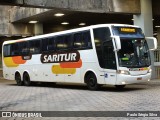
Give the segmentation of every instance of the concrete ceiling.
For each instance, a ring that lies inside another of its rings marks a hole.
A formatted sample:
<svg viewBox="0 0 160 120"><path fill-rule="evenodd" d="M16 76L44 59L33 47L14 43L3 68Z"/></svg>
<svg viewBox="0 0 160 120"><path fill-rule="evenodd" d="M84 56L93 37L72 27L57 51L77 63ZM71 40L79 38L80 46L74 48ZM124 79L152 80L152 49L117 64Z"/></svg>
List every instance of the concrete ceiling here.
<svg viewBox="0 0 160 120"><path fill-rule="evenodd" d="M133 15L131 14L120 14L100 13L82 12L75 11L61 10L52 10L36 15L19 20L13 23L27 23L32 20L35 20L39 22L39 23L43 23L45 29L51 28L55 26L62 26L61 23L64 22L69 22L69 25L66 26L66 29L78 27L80 27L79 24L80 23L86 23L87 27L89 25L97 24L112 23L130 24L133 24ZM160 16L158 15L154 15L153 18L153 27L155 32L157 28L154 26L160 26ZM64 13L65 15L61 17L55 17L54 14L56 13ZM49 31L47 29L46 33L51 31Z"/></svg>
<svg viewBox="0 0 160 120"><path fill-rule="evenodd" d="M30 17L22 19L15 22L27 23L31 20L36 20L41 23L48 24L58 25L59 24L64 21L72 23L70 24L72 25L76 25L81 22L84 22L88 24L88 25L104 23L126 23L131 24L132 22L133 15L129 14L115 14L99 13L95 13L83 12L63 11L59 11L59 13L64 13L65 15L61 17L55 17L54 14L58 12L54 10L53 10L51 11L50 11L40 14Z"/></svg>

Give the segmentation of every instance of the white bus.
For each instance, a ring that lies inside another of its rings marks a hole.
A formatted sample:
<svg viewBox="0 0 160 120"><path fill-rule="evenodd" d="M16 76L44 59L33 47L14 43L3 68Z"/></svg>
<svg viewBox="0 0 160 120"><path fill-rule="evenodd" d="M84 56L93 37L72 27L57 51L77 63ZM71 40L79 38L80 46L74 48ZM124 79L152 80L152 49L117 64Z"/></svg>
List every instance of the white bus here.
<svg viewBox="0 0 160 120"><path fill-rule="evenodd" d="M130 25L116 24L102 24L100 25L96 25L75 29L54 33L36 36L27 38L23 38L19 40L4 41L2 49L3 73L4 78L10 80L16 80L18 86L23 85L29 86L33 82L51 82L86 83L89 89L94 90L98 89L99 86L108 84L110 85L114 85L118 88L122 88L126 85L129 84L142 82L149 81L151 77L151 60L149 50L152 49L156 49L157 45L156 39L150 36L150 44L152 43L154 45L148 47L146 39L140 27Z"/></svg>

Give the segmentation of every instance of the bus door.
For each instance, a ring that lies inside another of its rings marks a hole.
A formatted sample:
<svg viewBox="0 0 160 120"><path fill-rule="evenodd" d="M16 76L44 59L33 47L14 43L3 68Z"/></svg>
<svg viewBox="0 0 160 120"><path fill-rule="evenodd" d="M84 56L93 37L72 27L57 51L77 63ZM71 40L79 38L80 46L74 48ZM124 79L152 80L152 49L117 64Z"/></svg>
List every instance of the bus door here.
<svg viewBox="0 0 160 120"><path fill-rule="evenodd" d="M111 37L111 33L109 28L107 27L103 27L101 28L97 28L93 29L94 38L96 49L98 59L100 67L100 72L103 77L104 75L104 80L106 84L114 84L116 81L116 65L115 54L113 44Z"/></svg>
<svg viewBox="0 0 160 120"><path fill-rule="evenodd" d="M103 64L104 74L105 83L108 84L115 84L117 76L116 75L116 62L114 49L112 40L108 40L110 41L104 41L102 45L102 49L103 61L102 60Z"/></svg>

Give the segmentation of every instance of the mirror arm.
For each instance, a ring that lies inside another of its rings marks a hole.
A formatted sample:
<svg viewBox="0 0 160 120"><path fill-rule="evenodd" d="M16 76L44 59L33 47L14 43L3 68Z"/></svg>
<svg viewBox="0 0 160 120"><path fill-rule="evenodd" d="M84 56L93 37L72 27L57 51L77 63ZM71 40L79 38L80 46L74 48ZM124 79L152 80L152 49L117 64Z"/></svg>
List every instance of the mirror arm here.
<svg viewBox="0 0 160 120"><path fill-rule="evenodd" d="M114 40L115 46L115 51L117 51L121 49L121 44L120 37L118 36L112 36L110 37Z"/></svg>

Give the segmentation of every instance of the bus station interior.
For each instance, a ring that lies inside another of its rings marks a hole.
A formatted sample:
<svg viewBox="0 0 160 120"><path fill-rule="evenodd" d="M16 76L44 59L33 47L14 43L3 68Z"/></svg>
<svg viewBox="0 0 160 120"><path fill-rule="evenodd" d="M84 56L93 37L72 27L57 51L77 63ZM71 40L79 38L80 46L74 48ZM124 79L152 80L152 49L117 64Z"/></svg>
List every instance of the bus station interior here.
<svg viewBox="0 0 160 120"><path fill-rule="evenodd" d="M55 4L52 8L52 0L46 0L49 2L41 6L44 0L41 0L37 3L33 0L32 3L19 4L6 2L0 0L0 44L2 44L5 40L9 40L22 39L25 37L33 36L37 35L50 33L75 28L87 26L91 25L100 24L115 23L136 25L140 26L143 30L146 36L149 37L153 36L157 38L159 47L160 49L160 11L159 13L160 7L160 0L100 0L101 4L93 0L91 5L87 2L83 1L82 3L78 0L72 1L72 4L68 7L64 8L64 6L57 4L55 0ZM153 53L153 59L152 64L156 71L153 78L160 78L160 51L159 49ZM51 2L50 6L47 5ZM62 14L56 14L60 12Z"/></svg>

